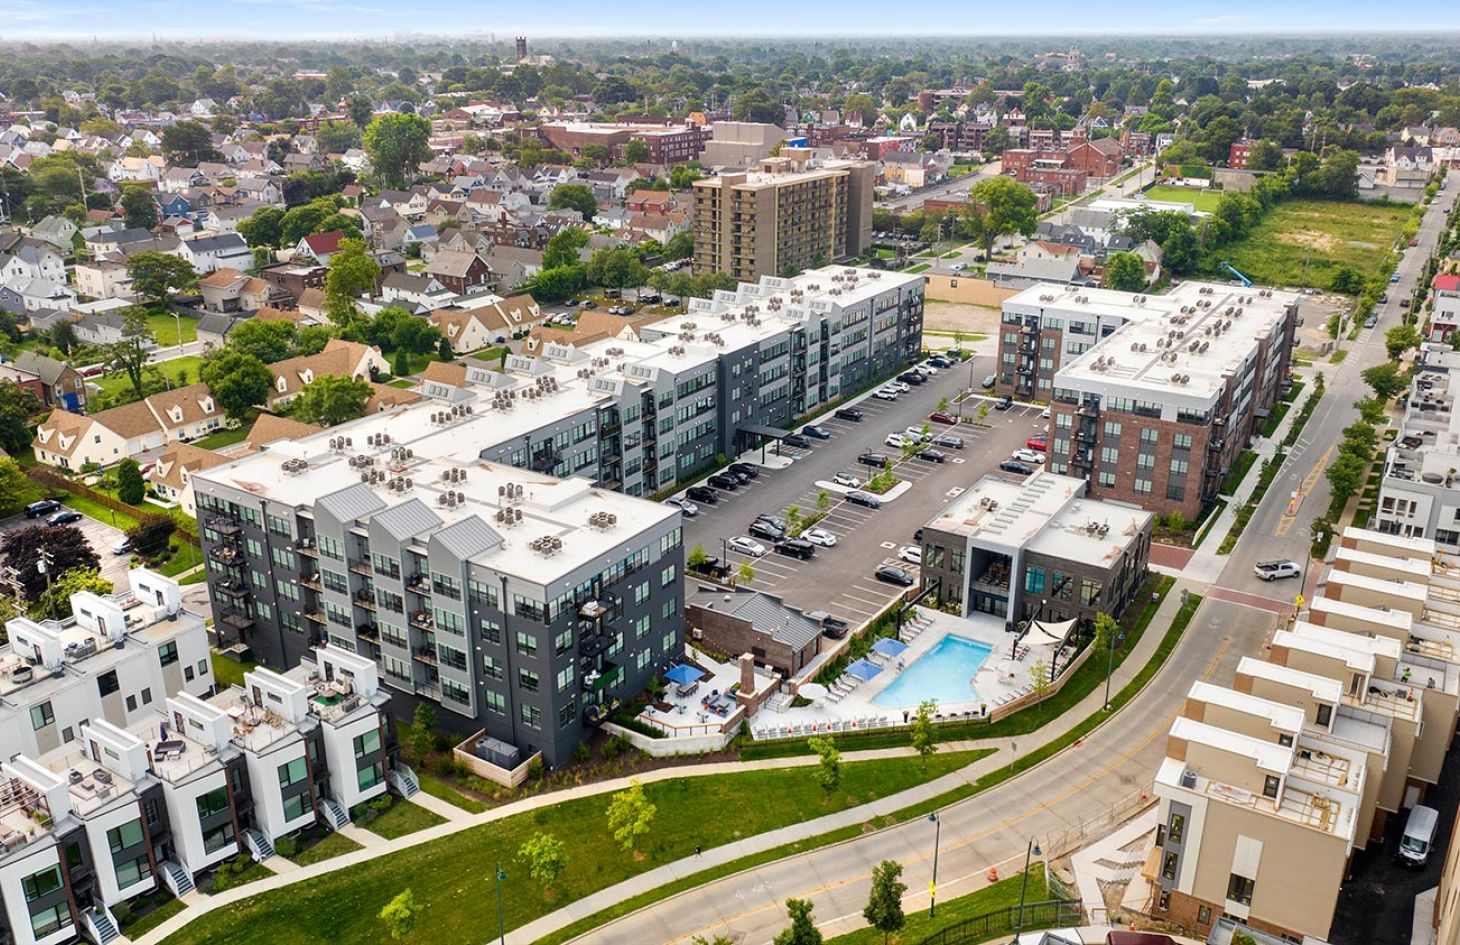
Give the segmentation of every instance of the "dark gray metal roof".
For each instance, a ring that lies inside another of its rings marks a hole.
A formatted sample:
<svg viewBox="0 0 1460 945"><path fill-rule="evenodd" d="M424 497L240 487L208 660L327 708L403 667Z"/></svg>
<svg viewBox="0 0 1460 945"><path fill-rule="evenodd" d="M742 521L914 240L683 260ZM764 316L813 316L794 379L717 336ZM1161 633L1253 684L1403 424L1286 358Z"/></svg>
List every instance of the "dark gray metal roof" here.
<svg viewBox="0 0 1460 945"><path fill-rule="evenodd" d="M416 496L373 515L373 523L383 528L399 542L421 534L440 525L443 520Z"/></svg>
<svg viewBox="0 0 1460 945"><path fill-rule="evenodd" d="M736 617L748 620L756 630L769 634L777 642L799 649L818 637L822 631L821 627L808 619L799 611L786 605L778 598L758 592L751 592L742 599L732 612Z"/></svg>
<svg viewBox="0 0 1460 945"><path fill-rule="evenodd" d="M456 558L462 560L466 560L500 545L502 541L501 535L480 518L475 516L469 516L439 530L431 538L432 545L438 545Z"/></svg>
<svg viewBox="0 0 1460 945"><path fill-rule="evenodd" d="M337 522L352 522L365 517L385 507L385 503L365 484L357 482L342 489L319 498L316 503L316 508L324 508Z"/></svg>

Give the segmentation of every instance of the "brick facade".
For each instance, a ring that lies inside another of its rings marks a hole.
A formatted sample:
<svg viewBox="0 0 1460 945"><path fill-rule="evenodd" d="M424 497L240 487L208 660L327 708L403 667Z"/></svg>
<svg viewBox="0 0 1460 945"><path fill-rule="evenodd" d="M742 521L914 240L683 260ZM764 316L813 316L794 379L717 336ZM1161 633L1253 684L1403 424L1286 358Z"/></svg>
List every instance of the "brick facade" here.
<svg viewBox="0 0 1460 945"><path fill-rule="evenodd" d="M751 622L737 616L691 604L686 607L686 627L703 635L702 639L710 648L731 656L748 653L753 655L756 663L783 671L788 677L793 676L820 652L820 637L815 638L799 650L775 640L770 633L756 629Z"/></svg>

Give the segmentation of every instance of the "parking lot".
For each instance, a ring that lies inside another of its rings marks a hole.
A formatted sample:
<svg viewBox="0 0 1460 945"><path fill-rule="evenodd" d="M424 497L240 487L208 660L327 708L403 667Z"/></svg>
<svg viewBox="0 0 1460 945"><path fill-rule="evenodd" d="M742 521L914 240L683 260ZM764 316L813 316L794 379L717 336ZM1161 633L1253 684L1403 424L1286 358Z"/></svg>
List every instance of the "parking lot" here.
<svg viewBox="0 0 1460 945"><path fill-rule="evenodd" d="M970 375L968 363L945 370L892 403L867 397L854 404L866 414L860 422L836 419L830 413L817 422L831 434L830 440L812 440L810 449L784 449L795 461L785 469L764 469L758 478L734 491L721 491L718 505L699 504L699 515L685 519L686 549L701 546L706 554L726 558L733 569L747 557L724 546L725 539L744 535L757 514L782 514L794 503L805 516L815 511L821 486L839 472L847 472L864 482L871 471L858 463L858 456L869 449L894 458L896 475L911 487L875 511L846 502L841 491L827 489L831 502L827 517L817 525L837 536L836 547L818 547L812 560L802 560L775 553L771 542L757 538L769 553L750 560L756 575L751 587L783 597L788 603L808 611L824 610L856 626L882 610L902 589L874 578L874 571L882 563L896 564L917 577L918 566L897 559L899 548L916 544L913 533L984 474L1008 476L996 467L1045 426L1040 407L1017 406L1005 412L989 411L983 425L967 422L954 427L933 423L932 433L950 432L965 440L962 450L938 448L948 457L942 464L917 457L905 459L883 442L887 434L921 426L943 397L954 398L966 388ZM975 417L981 398L974 397L963 406L965 417ZM977 358L971 376L986 374L989 358Z"/></svg>
<svg viewBox="0 0 1460 945"><path fill-rule="evenodd" d="M130 555L115 556L111 551L124 536L123 531L84 515L74 526L80 529L99 558L101 576L112 582L118 591L129 587L127 575ZM45 519L27 519L21 514L0 521L0 543L4 540L4 534L35 524L44 524Z"/></svg>

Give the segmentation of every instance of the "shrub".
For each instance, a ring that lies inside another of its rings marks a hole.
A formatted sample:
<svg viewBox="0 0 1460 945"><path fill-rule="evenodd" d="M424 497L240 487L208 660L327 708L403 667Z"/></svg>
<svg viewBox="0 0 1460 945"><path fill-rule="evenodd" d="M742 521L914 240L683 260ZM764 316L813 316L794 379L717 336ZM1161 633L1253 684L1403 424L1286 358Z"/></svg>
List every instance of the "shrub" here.
<svg viewBox="0 0 1460 945"><path fill-rule="evenodd" d="M298 842L294 837L285 836L274 841L273 846L276 853L286 858L292 858L298 851Z"/></svg>

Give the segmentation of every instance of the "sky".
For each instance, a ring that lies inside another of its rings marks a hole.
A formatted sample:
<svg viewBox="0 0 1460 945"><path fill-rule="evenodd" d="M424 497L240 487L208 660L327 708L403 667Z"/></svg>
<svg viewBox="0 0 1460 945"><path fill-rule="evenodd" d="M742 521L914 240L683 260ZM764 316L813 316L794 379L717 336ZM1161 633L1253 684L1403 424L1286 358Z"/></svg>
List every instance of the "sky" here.
<svg viewBox="0 0 1460 945"><path fill-rule="evenodd" d="M0 40L57 38L76 39L234 37L253 39L348 37L387 39L413 33L513 36L630 36L957 35L1032 35L1084 31L1101 34L1338 33L1352 37L1380 31L1413 30L1431 34L1460 29L1460 4L1450 0L1414 0L1395 8L1365 0L1230 0L1219 5L1140 0L1108 5L1068 0L1043 0L1035 6L962 0L929 0L905 7L879 0L808 0L790 4L775 0L740 0L730 3L688 3L663 0L557 0L537 2L422 0L42 0L0 0Z"/></svg>

